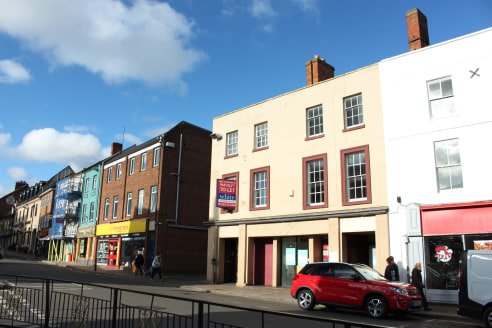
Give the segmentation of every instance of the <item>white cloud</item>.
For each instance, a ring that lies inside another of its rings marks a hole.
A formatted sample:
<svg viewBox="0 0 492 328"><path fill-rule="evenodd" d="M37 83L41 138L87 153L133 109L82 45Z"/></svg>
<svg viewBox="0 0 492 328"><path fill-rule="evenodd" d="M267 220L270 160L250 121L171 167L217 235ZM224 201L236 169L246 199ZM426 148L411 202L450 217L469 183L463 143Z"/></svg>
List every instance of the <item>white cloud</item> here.
<svg viewBox="0 0 492 328"><path fill-rule="evenodd" d="M12 84L19 83L28 82L31 78L30 73L20 64L14 61L10 60L0 60L0 83Z"/></svg>
<svg viewBox="0 0 492 328"><path fill-rule="evenodd" d="M89 131L89 128L85 126L77 125L69 125L71 126L66 126L62 129L67 132L73 132L77 133L80 132L84 132Z"/></svg>
<svg viewBox="0 0 492 328"><path fill-rule="evenodd" d="M45 54L55 66L79 65L93 73L100 74L107 83L120 83L129 80L138 80L154 85L164 85L182 92L186 87L181 77L184 73L191 72L198 63L206 59L206 55L201 51L193 48L189 43L194 36L195 23L176 11L168 4L151 0L138 0L121 2L113 0L91 0L77 1L55 0L32 1L26 0L0 0L0 31L19 39L33 51Z"/></svg>
<svg viewBox="0 0 492 328"><path fill-rule="evenodd" d="M23 169L25 168L17 167L12 167L7 169L7 173L10 177L11 178L15 180L23 180L25 181L29 179L30 177L30 175Z"/></svg>
<svg viewBox="0 0 492 328"><path fill-rule="evenodd" d="M19 156L27 160L42 162L52 162L68 164L76 171L93 164L103 158L102 148L97 138L90 134L81 134L72 132L64 133L51 128L44 128L46 129L34 130L25 135L21 144L17 147L16 152Z"/></svg>
<svg viewBox="0 0 492 328"><path fill-rule="evenodd" d="M258 19L266 19L271 18L277 16L277 12L273 9L271 2L271 0L253 0L250 9L252 16Z"/></svg>

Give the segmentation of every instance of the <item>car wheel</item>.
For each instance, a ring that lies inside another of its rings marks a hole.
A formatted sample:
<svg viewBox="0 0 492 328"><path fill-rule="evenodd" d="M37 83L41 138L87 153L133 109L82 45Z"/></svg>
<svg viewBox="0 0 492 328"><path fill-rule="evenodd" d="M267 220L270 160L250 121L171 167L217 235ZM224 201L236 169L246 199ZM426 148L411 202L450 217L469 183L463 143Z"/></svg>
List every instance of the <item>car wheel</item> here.
<svg viewBox="0 0 492 328"><path fill-rule="evenodd" d="M492 328L492 306L489 306L485 311L483 316L484 320L485 327Z"/></svg>
<svg viewBox="0 0 492 328"><path fill-rule="evenodd" d="M297 296L297 302L300 308L304 310L308 311L313 309L315 305L315 297L312 291L308 289L303 289L305 290L300 291Z"/></svg>
<svg viewBox="0 0 492 328"><path fill-rule="evenodd" d="M386 303L384 299L380 296L371 296L367 299L366 304L366 309L370 317L375 318L382 318L386 315L388 308Z"/></svg>

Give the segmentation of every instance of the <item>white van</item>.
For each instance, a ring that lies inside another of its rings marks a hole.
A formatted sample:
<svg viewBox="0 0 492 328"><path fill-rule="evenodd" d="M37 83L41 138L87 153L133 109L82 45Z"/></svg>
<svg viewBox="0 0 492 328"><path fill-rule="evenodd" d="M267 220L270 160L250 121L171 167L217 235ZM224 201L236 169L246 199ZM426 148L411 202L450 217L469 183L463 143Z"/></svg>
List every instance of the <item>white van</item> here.
<svg viewBox="0 0 492 328"><path fill-rule="evenodd" d="M461 254L460 266L459 289L458 293L459 299L458 314L479 319L484 321L486 327L492 328L492 250L468 250Z"/></svg>

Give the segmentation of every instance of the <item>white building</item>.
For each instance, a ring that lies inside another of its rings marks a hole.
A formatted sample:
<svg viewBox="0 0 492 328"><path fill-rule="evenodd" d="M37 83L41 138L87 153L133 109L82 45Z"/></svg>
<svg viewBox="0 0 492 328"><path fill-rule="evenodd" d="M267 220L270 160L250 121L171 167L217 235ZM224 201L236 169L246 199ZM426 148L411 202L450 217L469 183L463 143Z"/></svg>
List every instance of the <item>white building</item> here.
<svg viewBox="0 0 492 328"><path fill-rule="evenodd" d="M487 170L492 160L492 152L487 151L485 145L492 136L492 105L489 94L492 90L492 28L433 45L427 46L428 42L426 18L417 9L416 13L420 31L419 35L426 41L420 46L412 47L412 27L408 15L410 52L379 62L386 150L390 233L390 250L400 268L400 279L406 280L416 262L422 262L422 273L426 281L428 301L458 303L457 282L459 257L462 250L492 246L492 179Z"/></svg>

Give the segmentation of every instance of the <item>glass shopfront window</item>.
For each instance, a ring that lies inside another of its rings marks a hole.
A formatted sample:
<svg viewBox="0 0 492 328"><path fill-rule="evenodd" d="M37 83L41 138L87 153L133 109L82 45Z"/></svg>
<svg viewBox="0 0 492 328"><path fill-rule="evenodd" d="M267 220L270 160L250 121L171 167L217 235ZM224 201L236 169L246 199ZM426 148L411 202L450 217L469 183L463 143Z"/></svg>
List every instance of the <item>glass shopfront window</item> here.
<svg viewBox="0 0 492 328"><path fill-rule="evenodd" d="M130 237L128 238L122 238L122 248L121 263L120 261L122 267L131 267L132 263L136 256L138 251L141 251L144 255L145 237Z"/></svg>
<svg viewBox="0 0 492 328"><path fill-rule="evenodd" d="M459 267L459 263L462 251L463 251L463 240L462 235L456 235L454 236L437 236L425 237L424 241L426 245L425 259L426 267L426 287L429 289L452 290L458 290Z"/></svg>
<svg viewBox="0 0 492 328"><path fill-rule="evenodd" d="M309 248L308 237L286 237L282 239L282 259L281 266L282 286L290 286L294 277L298 270L308 263L309 255Z"/></svg>

